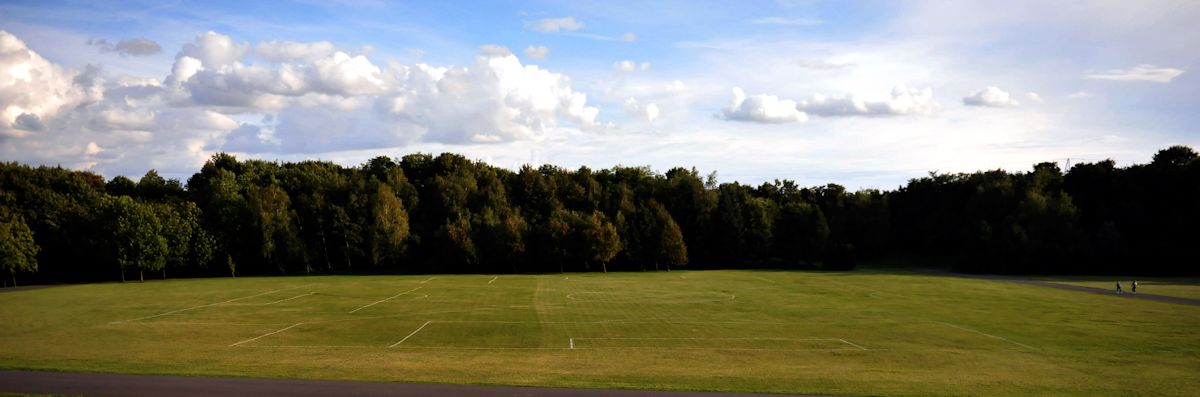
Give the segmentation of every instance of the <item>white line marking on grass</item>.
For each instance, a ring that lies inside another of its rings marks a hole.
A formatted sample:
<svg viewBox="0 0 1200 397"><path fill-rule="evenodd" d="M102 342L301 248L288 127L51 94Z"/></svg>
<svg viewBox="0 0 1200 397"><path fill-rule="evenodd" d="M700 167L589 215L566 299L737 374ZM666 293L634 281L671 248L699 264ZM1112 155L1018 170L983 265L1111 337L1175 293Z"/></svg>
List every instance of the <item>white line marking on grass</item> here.
<svg viewBox="0 0 1200 397"><path fill-rule="evenodd" d="M310 293L303 294L292 297L271 302L260 304L264 306L265 306L292 300L311 295L315 294L314 292L310 292Z"/></svg>
<svg viewBox="0 0 1200 397"><path fill-rule="evenodd" d="M489 286L491 284L498 279L498 276L495 277L488 282Z"/></svg>
<svg viewBox="0 0 1200 397"><path fill-rule="evenodd" d="M1006 338L994 335L971 329L963 327L953 324L945 322L935 321L937 323L941 324L955 328L979 334L1011 343L1015 345L1023 347L1030 350L1039 350L1031 346L1017 342L1011 340Z"/></svg>
<svg viewBox="0 0 1200 397"><path fill-rule="evenodd" d="M399 341L387 347L392 348L398 346L408 339L415 335L432 322L432 320L429 320L421 326L405 337Z"/></svg>
<svg viewBox="0 0 1200 397"><path fill-rule="evenodd" d="M761 280L766 281L773 284L777 283L776 281L760 277L754 276L751 277L754 278Z"/></svg>
<svg viewBox="0 0 1200 397"><path fill-rule="evenodd" d="M421 289L423 287L418 287L411 290L405 291L384 299L368 304L353 310L348 313L354 313L358 311L372 306L395 298L414 291Z"/></svg>
<svg viewBox="0 0 1200 397"><path fill-rule="evenodd" d="M269 291L249 296L231 299L226 301L196 306L167 312L149 316L142 317L130 320L126 320L111 322L109 323L111 324L123 322L130 322L137 321L169 315L191 310L219 305L260 296L282 291L316 285L314 284L303 285Z"/></svg>
<svg viewBox="0 0 1200 397"><path fill-rule="evenodd" d="M837 339L840 341L844 343L858 348L865 351L870 349L866 348L857 344L850 342L844 339Z"/></svg>
<svg viewBox="0 0 1200 397"><path fill-rule="evenodd" d="M570 349L574 349L574 338L570 338L569 341L569 347Z"/></svg>
<svg viewBox="0 0 1200 397"><path fill-rule="evenodd" d="M845 342L844 340L835 338L766 338L744 337L715 337L711 338L689 337L586 337L584 338L572 338L583 340L769 340L788 341L811 340L840 341Z"/></svg>
<svg viewBox="0 0 1200 397"><path fill-rule="evenodd" d="M420 282L420 284L424 284L428 282L437 278L438 277L431 277L425 280Z"/></svg>
<svg viewBox="0 0 1200 397"><path fill-rule="evenodd" d="M235 343L229 345L228 347L234 347L239 345L257 340L261 338L283 332L290 329L305 323L297 323L287 327L271 332L249 339Z"/></svg>

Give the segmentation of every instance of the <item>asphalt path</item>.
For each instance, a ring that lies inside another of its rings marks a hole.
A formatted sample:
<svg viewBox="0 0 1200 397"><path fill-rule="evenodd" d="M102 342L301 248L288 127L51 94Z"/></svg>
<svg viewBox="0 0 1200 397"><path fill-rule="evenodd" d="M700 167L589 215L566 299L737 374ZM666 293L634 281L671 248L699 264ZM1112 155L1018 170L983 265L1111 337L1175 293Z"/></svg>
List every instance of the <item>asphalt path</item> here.
<svg viewBox="0 0 1200 397"><path fill-rule="evenodd" d="M573 397L596 396L631 397L749 397L786 396L777 394L722 393L700 392L679 392L632 390L550 388L376 382L215 377L200 377L25 371L0 370L0 392L48 394L82 396L146 397L156 396L194 397L287 396L294 397L349 396L368 397L372 396L413 397L437 396L458 397L506 396L521 397Z"/></svg>
<svg viewBox="0 0 1200 397"><path fill-rule="evenodd" d="M1200 299L1195 299L1171 296L1150 294L1142 293L1134 294L1128 291L1119 295L1115 293L1115 288L1111 290L1091 287L1055 283L1046 281L1032 280L1006 279L1005 281L1016 283L1033 285L1098 294L1111 295L1118 298L1147 300L1180 304L1189 305L1200 305Z"/></svg>

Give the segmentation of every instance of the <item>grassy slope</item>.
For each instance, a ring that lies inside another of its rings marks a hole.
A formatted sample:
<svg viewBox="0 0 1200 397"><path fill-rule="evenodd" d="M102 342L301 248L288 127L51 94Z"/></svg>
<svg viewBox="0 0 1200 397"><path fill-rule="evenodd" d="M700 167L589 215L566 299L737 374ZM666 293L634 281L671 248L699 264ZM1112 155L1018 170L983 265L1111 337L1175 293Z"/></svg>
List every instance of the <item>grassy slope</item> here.
<svg viewBox="0 0 1200 397"><path fill-rule="evenodd" d="M725 271L677 272L503 276L488 284L493 276L311 277L179 280L61 287L0 294L0 367L54 370L562 386L718 390L868 395L1188 395L1200 386L1200 308L990 281L904 274ZM134 321L127 320L245 297L236 301ZM364 305L420 287L413 291L349 314ZM291 329L234 346L229 345L295 325ZM422 329L396 348L387 348L423 325Z"/></svg>

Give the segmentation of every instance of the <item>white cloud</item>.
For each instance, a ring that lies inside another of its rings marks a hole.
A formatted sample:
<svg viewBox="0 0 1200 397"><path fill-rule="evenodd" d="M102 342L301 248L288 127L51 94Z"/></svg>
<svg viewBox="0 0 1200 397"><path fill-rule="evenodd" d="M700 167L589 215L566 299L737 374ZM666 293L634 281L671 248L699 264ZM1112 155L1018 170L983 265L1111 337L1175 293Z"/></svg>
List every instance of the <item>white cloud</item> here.
<svg viewBox="0 0 1200 397"><path fill-rule="evenodd" d="M639 63L629 60L624 60L613 63L613 69L618 72L624 73L628 73L638 71L645 71L649 70L651 66L649 62L645 62Z"/></svg>
<svg viewBox="0 0 1200 397"><path fill-rule="evenodd" d="M528 46L524 51L525 55L530 58L539 60L547 58L549 56L550 50L548 47L542 46Z"/></svg>
<svg viewBox="0 0 1200 397"><path fill-rule="evenodd" d="M575 19L574 17L564 17L560 18L549 18L531 22L526 22L524 26L528 29L540 32L550 33L562 31L575 31L584 27L584 23Z"/></svg>
<svg viewBox="0 0 1200 397"><path fill-rule="evenodd" d="M572 88L569 77L520 62L506 47L482 46L478 58L468 67L439 67L394 62L384 70L361 55L355 56L321 43L264 42L255 47L257 55L271 62L263 64L245 63L250 46L215 32L204 33L180 51L169 75L162 79L102 79L98 68L76 71L62 68L41 57L13 35L0 30L0 158L91 169L108 174L140 174L149 168L178 173L193 172L216 149L247 153L323 153L435 142L459 144L535 141L597 126L598 108L588 105L587 95ZM658 117L657 105L647 105L643 111L648 120ZM262 116L262 122L248 121Z"/></svg>
<svg viewBox="0 0 1200 397"><path fill-rule="evenodd" d="M1146 64L1140 64L1128 69L1114 69L1099 73L1088 74L1084 78L1091 79L1121 81L1146 81L1162 83L1167 83L1186 72L1181 69L1165 67L1158 67L1154 65Z"/></svg>
<svg viewBox="0 0 1200 397"><path fill-rule="evenodd" d="M1044 100L1038 93L1030 91L1026 95L1029 100L1035 103L1042 103L1046 102Z"/></svg>
<svg viewBox="0 0 1200 397"><path fill-rule="evenodd" d="M261 57L271 62L278 63L297 61L312 61L330 56L336 51L336 47L331 43L327 41L308 42L274 41L260 42L255 48L256 53Z"/></svg>
<svg viewBox="0 0 1200 397"><path fill-rule="evenodd" d="M623 35L622 36L622 40L626 42L632 42L637 40L637 35L631 32L628 32Z"/></svg>
<svg viewBox="0 0 1200 397"><path fill-rule="evenodd" d="M752 20L750 23L760 25L775 25L798 26L813 26L820 25L824 22L818 19L806 18L795 18L773 17L766 17Z"/></svg>
<svg viewBox="0 0 1200 397"><path fill-rule="evenodd" d="M879 97L870 97L848 94L840 96L828 96L821 94L814 94L808 99L802 101L797 105L797 109L807 113L825 117L854 116L886 116L909 115L927 115L937 112L942 107L933 97L931 88L919 89L911 89L901 85L894 88L890 95Z"/></svg>
<svg viewBox="0 0 1200 397"><path fill-rule="evenodd" d="M85 80L80 73L62 68L50 62L37 53L28 48L24 41L4 30L0 30L0 141L5 137L22 137L31 132L40 132L46 129L46 121L84 101L95 99L89 97L89 86L100 83L100 81L88 81L85 85L77 84L76 80Z"/></svg>
<svg viewBox="0 0 1200 397"><path fill-rule="evenodd" d="M228 36L211 31L196 36L197 44L185 44L178 56L186 56L200 60L203 66L210 69L227 66L245 57L251 46L247 43L236 43Z"/></svg>
<svg viewBox="0 0 1200 397"><path fill-rule="evenodd" d="M652 122L659 118L660 114L660 110L657 104L651 103L643 106L634 97L628 97L623 103L626 113L630 117L648 122Z"/></svg>
<svg viewBox="0 0 1200 397"><path fill-rule="evenodd" d="M492 142L528 139L539 140L557 131L562 120L581 127L589 127L595 124L599 109L587 105L587 96L573 89L567 76L542 69L532 65L524 65L512 54L489 53L484 51L470 67L435 68L420 64L413 66L399 65L388 73L401 88L397 94L379 99L376 108L391 119L419 130L424 140L449 143Z"/></svg>
<svg viewBox="0 0 1200 397"><path fill-rule="evenodd" d="M790 100L781 100L776 95L758 94L747 97L744 91L738 87L733 87L732 92L732 99L727 107L722 112L722 119L736 121L746 121L762 123L786 123L807 121L808 117L805 113L797 109L797 102Z"/></svg>
<svg viewBox="0 0 1200 397"><path fill-rule="evenodd" d="M1014 107L1019 105L1018 101L1012 98L1010 94L994 86L988 86L983 89L973 94L962 99L963 104L967 106L998 107Z"/></svg>

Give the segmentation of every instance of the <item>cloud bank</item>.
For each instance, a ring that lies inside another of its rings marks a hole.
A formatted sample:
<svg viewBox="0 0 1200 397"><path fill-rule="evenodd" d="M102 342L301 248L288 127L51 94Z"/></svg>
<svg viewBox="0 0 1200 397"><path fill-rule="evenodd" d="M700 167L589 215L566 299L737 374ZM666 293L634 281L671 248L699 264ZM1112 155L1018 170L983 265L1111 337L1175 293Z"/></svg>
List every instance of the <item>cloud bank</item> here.
<svg viewBox="0 0 1200 397"><path fill-rule="evenodd" d="M79 160L67 166L136 175L148 168L186 172L199 166L211 153L220 150L248 153L313 153L398 146L415 142L488 143L546 139L567 129L588 129L597 125L598 107L590 106L586 95L574 89L568 76L523 63L505 47L485 46L469 65L437 67L421 63L377 65L364 55L341 50L328 42L262 42L252 45L215 32L205 32L180 49L170 70L160 79L106 81L100 68L90 67L82 71L67 69L46 60L13 34L0 30L0 77L0 119L0 156L27 162L50 162L67 157ZM641 108L647 119L657 118L657 107L651 104Z"/></svg>

